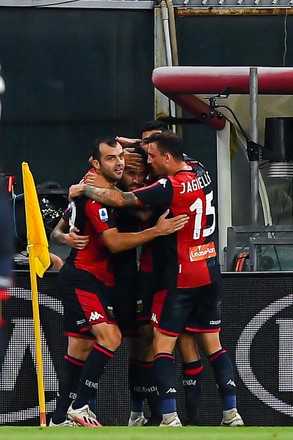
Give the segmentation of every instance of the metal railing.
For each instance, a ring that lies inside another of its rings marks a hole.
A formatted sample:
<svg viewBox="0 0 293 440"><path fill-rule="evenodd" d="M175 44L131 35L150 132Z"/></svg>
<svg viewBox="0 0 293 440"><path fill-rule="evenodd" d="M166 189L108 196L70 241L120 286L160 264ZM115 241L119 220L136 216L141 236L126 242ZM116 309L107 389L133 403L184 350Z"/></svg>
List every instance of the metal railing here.
<svg viewBox="0 0 293 440"><path fill-rule="evenodd" d="M262 225L252 226L233 226L227 228L227 238L226 257L225 270L228 272L235 270L235 263L239 254L247 251L249 255L250 271L257 271L259 268L259 254L257 251L258 246L284 246L293 245L293 225ZM293 264L293 258L292 260L292 266Z"/></svg>

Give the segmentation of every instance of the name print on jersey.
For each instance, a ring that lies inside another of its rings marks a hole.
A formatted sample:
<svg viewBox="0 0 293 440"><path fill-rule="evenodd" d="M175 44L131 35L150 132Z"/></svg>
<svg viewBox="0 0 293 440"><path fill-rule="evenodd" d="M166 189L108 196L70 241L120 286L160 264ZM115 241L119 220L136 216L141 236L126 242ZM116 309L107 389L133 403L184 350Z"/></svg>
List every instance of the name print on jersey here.
<svg viewBox="0 0 293 440"><path fill-rule="evenodd" d="M180 194L188 193L200 189L207 187L211 182L211 179L207 170L202 176L198 176L198 177L190 181L186 182L181 182L182 188L182 192L181 190Z"/></svg>

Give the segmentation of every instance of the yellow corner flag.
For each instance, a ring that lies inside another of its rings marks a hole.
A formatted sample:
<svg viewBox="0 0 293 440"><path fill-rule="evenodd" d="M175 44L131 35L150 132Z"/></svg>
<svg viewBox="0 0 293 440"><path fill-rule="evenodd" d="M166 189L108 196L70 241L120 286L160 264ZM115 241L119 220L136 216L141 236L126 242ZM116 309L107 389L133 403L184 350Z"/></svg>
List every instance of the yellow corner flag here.
<svg viewBox="0 0 293 440"><path fill-rule="evenodd" d="M26 217L27 237L28 248L33 247L34 263L35 271L39 277L43 277L43 274L50 265L50 260L48 248L48 242L38 200L37 193L33 177L30 171L27 163L23 162L22 165L23 187L24 191L25 213Z"/></svg>
<svg viewBox="0 0 293 440"><path fill-rule="evenodd" d="M23 185L24 195L27 236L30 273L30 277L32 294L32 305L36 346L37 379L40 414L40 427L46 427L46 412L43 373L40 322L37 283L37 273L41 278L50 264L50 261L47 238L38 200L35 184L27 163L23 162L22 167Z"/></svg>

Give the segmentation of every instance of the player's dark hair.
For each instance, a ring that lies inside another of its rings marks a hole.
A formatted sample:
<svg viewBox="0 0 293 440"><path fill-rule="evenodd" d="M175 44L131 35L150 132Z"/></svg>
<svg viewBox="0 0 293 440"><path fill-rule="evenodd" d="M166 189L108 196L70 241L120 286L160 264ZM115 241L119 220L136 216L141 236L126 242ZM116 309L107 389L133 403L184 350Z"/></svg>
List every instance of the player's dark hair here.
<svg viewBox="0 0 293 440"><path fill-rule="evenodd" d="M147 160L148 158L147 154L143 148L139 145L134 147L134 152L139 154L141 155L143 160L143 164L147 167Z"/></svg>
<svg viewBox="0 0 293 440"><path fill-rule="evenodd" d="M168 130L168 125L162 121L158 120L152 120L145 122L144 126L141 129L141 134L147 131L157 130L163 132Z"/></svg>
<svg viewBox="0 0 293 440"><path fill-rule="evenodd" d="M106 144L111 147L116 148L117 146L117 139L116 141L115 137L103 137L105 138L99 137L101 138L97 138L93 143L92 151L92 155L93 159L100 161L101 156L100 147L102 143Z"/></svg>
<svg viewBox="0 0 293 440"><path fill-rule="evenodd" d="M183 145L181 140L175 133L170 130L160 133L155 133L149 136L146 143L156 143L158 150L162 153L170 153L175 159L180 160L184 160L184 156Z"/></svg>

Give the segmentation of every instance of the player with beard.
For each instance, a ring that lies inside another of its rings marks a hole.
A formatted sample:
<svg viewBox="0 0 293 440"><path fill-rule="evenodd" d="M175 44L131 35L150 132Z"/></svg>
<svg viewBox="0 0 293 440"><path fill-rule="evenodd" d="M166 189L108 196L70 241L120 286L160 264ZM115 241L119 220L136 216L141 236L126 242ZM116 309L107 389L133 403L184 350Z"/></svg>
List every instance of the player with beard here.
<svg viewBox="0 0 293 440"><path fill-rule="evenodd" d="M99 380L106 364L113 356L114 351L120 346L121 335L115 321L110 291L114 286L114 274L110 256L111 252L115 253L136 247L161 235L172 233L186 224L186 216L180 216L171 222L165 218L167 213L163 214L155 227L140 232L128 233L119 233L113 221L111 211L99 203L93 202L85 197L81 197L76 200L72 212L71 224L75 224L81 234L90 236L88 244L83 250L72 249L69 256L58 275L57 286L61 296L64 307L64 333L69 337L68 350L61 373L59 384L59 393L56 410L53 415L49 426L72 426L76 425L95 427L101 426L97 420L95 414L89 409L88 402L96 394ZM115 182L121 178L124 168L124 159L122 146L113 138L97 140L94 145L93 158L93 166L98 177L99 185L104 188L114 187Z"/></svg>
<svg viewBox="0 0 293 440"><path fill-rule="evenodd" d="M161 286L155 297L152 312L152 322L155 328L154 344L156 377L158 390L162 406L163 416L160 427L175 427L182 426L177 414L176 399L176 373L173 352L178 336L184 333L193 339L195 333L201 349L206 355L212 367L222 401L223 409L222 426L243 426L243 421L237 410L236 401L236 387L233 367L226 351L222 348L219 336L221 324L221 277L215 242L216 215L213 203L213 188L208 171L199 163L189 166L184 160L182 143L172 131L151 135L148 140L148 161L156 175L165 176L152 185L131 193L123 193L113 190L96 188L85 185L78 185L70 188L71 197L77 196L82 193L93 199L111 206L119 207L152 205L170 209L170 216L188 212L190 219L183 232L178 232L162 239L157 256L164 264L161 268Z"/></svg>
<svg viewBox="0 0 293 440"><path fill-rule="evenodd" d="M131 412L127 426L139 426L144 425L147 421L144 416L143 412L145 396L145 390L144 382L145 368L142 368L142 340L139 333L137 318L137 297L138 283L137 279L138 271L138 257L136 249L132 249L115 254L112 257L115 279L115 286L112 300L117 324L122 334L127 349L128 357L128 383L130 394L130 406ZM141 147L136 145L134 148L131 143L131 151L140 156L142 160L137 163L135 167L131 167L126 164L122 177L117 184L117 187L123 191L133 191L145 185L145 181L147 174L147 156L145 152ZM140 208L134 207L125 209L123 208L114 210L115 221L119 232L130 232L141 230L141 216L146 217L146 212ZM90 182L91 185L98 186L98 182L95 174L89 172L85 177L85 182Z"/></svg>
<svg viewBox="0 0 293 440"><path fill-rule="evenodd" d="M163 260L157 259L155 264L156 246L156 239L143 245L140 253L139 268L137 275L137 287L133 288L135 277L127 277L131 267L134 274L134 250L114 256L122 263L116 265L118 269L117 274L118 281L117 286L125 286L129 294L125 297L129 300L128 307L123 304L117 304L116 317L124 315L125 319L118 319L118 324L128 347L129 365L128 375L131 398L131 414L128 422L130 426L145 425L158 426L161 421L162 415L155 382L153 337L154 331L151 323L152 307L154 296L160 282L161 274L160 264ZM182 361L182 380L185 397L185 425L199 425L198 417L202 385L203 366L195 340L184 333L178 339L177 343ZM141 140L117 137L123 144L127 164L121 180L118 186L125 191L136 190L138 179L141 186L155 182L158 178L148 166L145 182L142 182L143 153L136 145L140 144L146 154L148 150L148 138L153 134L167 131L168 127L164 122L157 120L146 121L141 130ZM128 227L131 231L138 227L137 219L130 213L122 208L123 215L117 217L122 221L118 229ZM77 236L71 231L66 237L63 233L62 242L72 241L71 246L86 244L87 237ZM137 340L136 326L133 314L133 306L134 296L132 292L136 292L137 304L136 308L139 337L139 344ZM147 219L141 223L141 229L154 225L157 217L147 215ZM150 410L150 419L146 422L143 412L143 402L146 397ZM95 175L90 171L85 177L86 183L97 187ZM127 181L130 183L134 181L130 176L135 176L136 182L135 186L131 187L127 185ZM195 162L184 154L184 159L189 165ZM128 265L128 270L122 270L123 265ZM133 259L125 257L133 254ZM126 331L125 323L127 323L128 330Z"/></svg>
<svg viewBox="0 0 293 440"><path fill-rule="evenodd" d="M154 332L151 320L153 299L161 279L160 259L155 259L157 243L153 241L143 245L140 255L139 269L137 277L137 314L142 352L142 361L139 367L140 372L138 376L143 378L142 386L139 388L146 397L151 413L150 417L146 424L148 426L158 426L161 421L162 415L155 382L153 337ZM203 366L195 339L183 333L179 336L177 344L182 360L182 382L184 391L185 413L184 425L199 425L199 409L202 386ZM141 130L141 145L145 152L148 153L148 138L154 134L168 131L168 126L161 120L150 120L145 123ZM130 152L126 156L128 166L135 170L142 163L142 158L130 144L124 144L125 151ZM154 183L158 178L149 166L145 182L146 185ZM130 423L141 423L144 418L143 414L139 412L131 412ZM141 227L148 227L154 224L157 218L155 214L142 224ZM184 160L191 166L196 162L184 153ZM130 141L128 138L120 138L124 143ZM93 181L89 178L86 183L95 185ZM134 138L131 142L137 142Z"/></svg>
<svg viewBox="0 0 293 440"><path fill-rule="evenodd" d="M131 413L129 420L129 426L136 426L145 424L146 420L143 415L143 409L145 396L141 391L141 341L139 335L137 321L136 310L137 296L136 298L137 284L137 253L136 249L131 249L126 251L117 253L111 256L115 278L115 288L111 290L113 292L112 299L116 321L121 332L127 348L128 356L128 380L130 393ZM131 151L142 158L134 167L126 165L122 177L117 183L117 187L124 191L131 191L139 188L143 186L147 173L147 156L144 150L140 146L131 144ZM67 210L62 218L54 229L51 235L51 240L56 244L66 244L73 248L81 250L85 248L89 241L89 235L80 235L80 231L75 227L68 232L69 228L69 210ZM140 220L137 216L137 208L125 209L115 210L113 214L119 232L134 232L140 229ZM99 178L92 168L81 181L91 181L91 184L98 185Z"/></svg>

